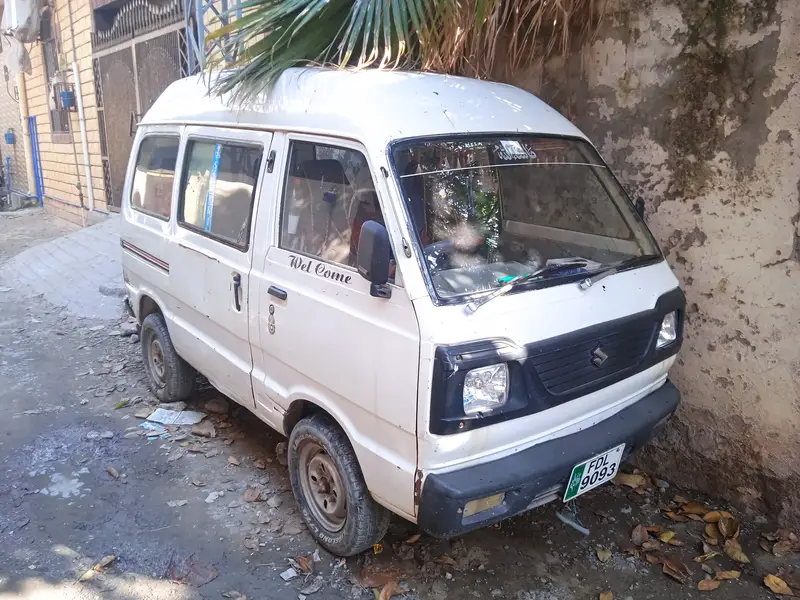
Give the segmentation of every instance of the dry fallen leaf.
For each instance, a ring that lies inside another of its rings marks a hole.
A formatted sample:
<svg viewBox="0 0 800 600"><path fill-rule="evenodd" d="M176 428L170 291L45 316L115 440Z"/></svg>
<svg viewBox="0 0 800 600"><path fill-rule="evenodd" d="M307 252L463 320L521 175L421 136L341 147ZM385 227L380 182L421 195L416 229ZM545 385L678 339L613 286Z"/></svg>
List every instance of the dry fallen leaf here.
<svg viewBox="0 0 800 600"><path fill-rule="evenodd" d="M713 575L714 573L713 569L707 564L703 563L699 566L701 566L701 570L702 570L707 573Z"/></svg>
<svg viewBox="0 0 800 600"><path fill-rule="evenodd" d="M228 457L228 463L235 466L239 466L240 464L240 460L237 456L232 455Z"/></svg>
<svg viewBox="0 0 800 600"><path fill-rule="evenodd" d="M112 478L117 479L119 478L119 474L117 470L113 467L107 467L106 470L107 472Z"/></svg>
<svg viewBox="0 0 800 600"><path fill-rule="evenodd" d="M457 563L454 559L446 555L444 555L435 559L434 558L434 562L447 566L453 567L457 567Z"/></svg>
<svg viewBox="0 0 800 600"><path fill-rule="evenodd" d="M690 501L684 497L680 495L676 495L675 497L674 495L673 501L678 504L684 505L690 503Z"/></svg>
<svg viewBox="0 0 800 600"><path fill-rule="evenodd" d="M777 557L782 557L786 554L792 551L793 545L791 541L787 539L776 542L773 546L771 550L773 554Z"/></svg>
<svg viewBox="0 0 800 600"><path fill-rule="evenodd" d="M666 556L661 559L663 567L663 572L672 577L681 583L686 583L691 574L691 573L687 566L677 559Z"/></svg>
<svg viewBox="0 0 800 600"><path fill-rule="evenodd" d="M598 560L602 563L607 562L611 558L612 554L611 550L607 548L600 546L596 546L596 552Z"/></svg>
<svg viewBox="0 0 800 600"><path fill-rule="evenodd" d="M363 568L358 579L361 586L365 588L374 588L383 586L392 581L399 580L400 576L399 570L395 568L386 568L376 564Z"/></svg>
<svg viewBox="0 0 800 600"><path fill-rule="evenodd" d="M380 554L383 550L384 549L383 544L379 543L377 543L373 545L373 554L378 555L376 554Z"/></svg>
<svg viewBox="0 0 800 600"><path fill-rule="evenodd" d="M422 533L418 533L413 535L405 541L407 542L405 543L411 544L416 543L420 538Z"/></svg>
<svg viewBox="0 0 800 600"><path fill-rule="evenodd" d="M764 579L765 585L773 592L778 595L795 596L792 590L785 581L775 575L769 574Z"/></svg>
<svg viewBox="0 0 800 600"><path fill-rule="evenodd" d="M672 511L665 511L665 516L672 520L676 522L684 522L688 521L688 518L682 515L680 515Z"/></svg>
<svg viewBox="0 0 800 600"><path fill-rule="evenodd" d="M649 564L659 564L661 561L661 557L657 555L654 553L647 553L646 555L645 553L645 558Z"/></svg>
<svg viewBox="0 0 800 600"><path fill-rule="evenodd" d="M707 523L717 523L720 519L722 515L720 511L715 510L707 513L703 516L703 520Z"/></svg>
<svg viewBox="0 0 800 600"><path fill-rule="evenodd" d="M729 570L725 571L718 571L716 574L716 578L720 580L732 580L737 579L741 576L741 571L733 570Z"/></svg>
<svg viewBox="0 0 800 600"><path fill-rule="evenodd" d="M688 516L689 515L696 515L701 517L710 512L708 508L701 504L694 502L690 502L685 504L681 507L681 511Z"/></svg>
<svg viewBox="0 0 800 600"><path fill-rule="evenodd" d="M313 559L310 557L304 556L296 556L295 560L303 572L309 574L313 572Z"/></svg>
<svg viewBox="0 0 800 600"><path fill-rule="evenodd" d="M659 550L661 546L659 542L655 540L647 540L642 544L641 549L646 552L654 551Z"/></svg>
<svg viewBox="0 0 800 600"><path fill-rule="evenodd" d="M724 538L738 538L740 527L740 523L732 517L726 517L724 516L718 521L717 526L720 532Z"/></svg>
<svg viewBox="0 0 800 600"><path fill-rule="evenodd" d="M646 528L649 533L656 535L661 534L664 530L665 529L661 526L655 525L657 526L647 526Z"/></svg>
<svg viewBox="0 0 800 600"><path fill-rule="evenodd" d="M378 600L389 600L394 594L398 586L398 582L395 580L391 581L384 586L378 596Z"/></svg>
<svg viewBox="0 0 800 600"><path fill-rule="evenodd" d="M762 532L761 536L770 541L775 542L781 539L781 534L784 532L780 529L774 532Z"/></svg>
<svg viewBox="0 0 800 600"><path fill-rule="evenodd" d="M705 526L704 533L705 538L708 543L712 545L716 545L719 543L718 534L718 530L716 524L710 523Z"/></svg>
<svg viewBox="0 0 800 600"><path fill-rule="evenodd" d="M765 540L767 539L762 539L759 543L760 547L765 551L769 553L772 553L774 544L772 542Z"/></svg>
<svg viewBox="0 0 800 600"><path fill-rule="evenodd" d="M265 469L266 467L265 461L261 459L255 459L253 462L253 467L257 468L258 469Z"/></svg>
<svg viewBox="0 0 800 600"><path fill-rule="evenodd" d="M663 531L658 537L661 542L668 543L675 537L676 533L673 531Z"/></svg>
<svg viewBox="0 0 800 600"><path fill-rule="evenodd" d="M703 521L702 516L697 514L689 513L691 514L686 514L687 519L692 521L701 522Z"/></svg>
<svg viewBox="0 0 800 600"><path fill-rule="evenodd" d="M647 480L645 476L641 474L631 474L618 472L613 481L615 484L629 487L633 489L639 488L644 486L647 484Z"/></svg>
<svg viewBox="0 0 800 600"><path fill-rule="evenodd" d="M101 572L108 566L116 560L116 555L107 555L100 559L93 567L82 574L78 580L80 582L84 582L89 580L93 578L96 574Z"/></svg>
<svg viewBox="0 0 800 600"><path fill-rule="evenodd" d="M734 560L741 563L750 563L750 560L742 550L741 546L736 539L729 539L725 541L724 550L727 555Z"/></svg>
<svg viewBox="0 0 800 600"><path fill-rule="evenodd" d="M712 551L705 554L695 557L694 561L700 563L708 561L717 556L720 556L720 553L716 551Z"/></svg>
<svg viewBox="0 0 800 600"><path fill-rule="evenodd" d="M697 589L700 591L711 591L715 590L719 587L721 583L719 580L711 579L705 579L698 582Z"/></svg>
<svg viewBox="0 0 800 600"><path fill-rule="evenodd" d="M606 592L601 592L599 596L599 600L613 600L613 596L612 592L608 591Z"/></svg>
<svg viewBox="0 0 800 600"><path fill-rule="evenodd" d="M638 546L642 546L643 543L649 539L649 534L646 527L642 524L638 524L633 530L631 534L631 541L634 545Z"/></svg>

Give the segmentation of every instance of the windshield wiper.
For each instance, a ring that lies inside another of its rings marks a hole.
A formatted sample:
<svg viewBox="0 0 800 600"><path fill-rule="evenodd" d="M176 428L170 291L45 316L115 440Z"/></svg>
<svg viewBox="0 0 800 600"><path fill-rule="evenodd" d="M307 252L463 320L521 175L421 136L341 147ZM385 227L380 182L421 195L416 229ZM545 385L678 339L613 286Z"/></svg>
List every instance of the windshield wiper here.
<svg viewBox="0 0 800 600"><path fill-rule="evenodd" d="M477 300L469 302L465 307L465 312L470 315L483 305L497 297L504 295L511 291L523 283L539 278L543 279L549 276L574 269L582 269L586 267L588 263L584 259L571 262L560 262L547 265L531 273L516 276L512 277L505 282L503 286ZM501 278L501 283L506 278Z"/></svg>
<svg viewBox="0 0 800 600"><path fill-rule="evenodd" d="M645 262L657 257L657 255L651 254L652 255L636 256L611 264L605 265L599 270L590 276L584 279L579 282L579 287L582 291L588 289L601 280L614 274L631 267L640 262Z"/></svg>

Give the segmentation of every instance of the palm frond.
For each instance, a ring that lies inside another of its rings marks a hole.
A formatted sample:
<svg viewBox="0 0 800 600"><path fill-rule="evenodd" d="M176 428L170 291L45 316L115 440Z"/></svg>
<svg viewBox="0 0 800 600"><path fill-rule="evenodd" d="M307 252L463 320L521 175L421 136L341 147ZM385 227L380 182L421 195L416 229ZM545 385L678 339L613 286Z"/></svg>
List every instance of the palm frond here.
<svg viewBox="0 0 800 600"><path fill-rule="evenodd" d="M228 46L234 45L244 49L232 65L219 53L209 60L214 67L230 66L216 82L217 93L234 93L234 98L246 99L257 94L272 83L286 68L306 64L325 64L349 67L409 68L487 78L494 77L502 67L509 73L529 65L532 61L570 53L574 46L592 38L603 12L605 0L246 0L226 13L232 22L216 30L208 40L226 38Z"/></svg>

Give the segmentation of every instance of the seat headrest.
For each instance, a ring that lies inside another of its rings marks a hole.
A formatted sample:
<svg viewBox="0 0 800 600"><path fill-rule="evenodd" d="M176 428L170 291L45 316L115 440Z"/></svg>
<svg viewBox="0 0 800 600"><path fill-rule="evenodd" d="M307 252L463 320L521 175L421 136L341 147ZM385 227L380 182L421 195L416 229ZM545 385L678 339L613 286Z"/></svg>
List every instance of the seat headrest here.
<svg viewBox="0 0 800 600"><path fill-rule="evenodd" d="M350 185L340 161L333 159L323 159L321 160L312 160L301 163L298 167L298 171L297 176L307 179L329 183L345 185Z"/></svg>

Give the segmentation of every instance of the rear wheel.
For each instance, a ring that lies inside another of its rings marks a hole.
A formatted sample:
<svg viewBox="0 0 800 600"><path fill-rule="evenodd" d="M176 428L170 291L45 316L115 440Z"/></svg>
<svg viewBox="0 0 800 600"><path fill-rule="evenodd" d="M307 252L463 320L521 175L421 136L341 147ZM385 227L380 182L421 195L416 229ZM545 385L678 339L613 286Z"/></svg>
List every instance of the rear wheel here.
<svg viewBox="0 0 800 600"><path fill-rule="evenodd" d="M143 320L141 331L142 356L149 386L154 395L162 402L173 402L187 399L193 393L196 371L178 355L173 346L163 316L158 313L152 313Z"/></svg>
<svg viewBox="0 0 800 600"><path fill-rule="evenodd" d="M291 432L288 451L288 463L293 492L307 526L316 539L331 552L340 556L351 556L369 548L382 539L388 527L390 514L388 510L376 503L369 493L354 452L344 432L327 416L318 414L307 417L300 421Z"/></svg>

